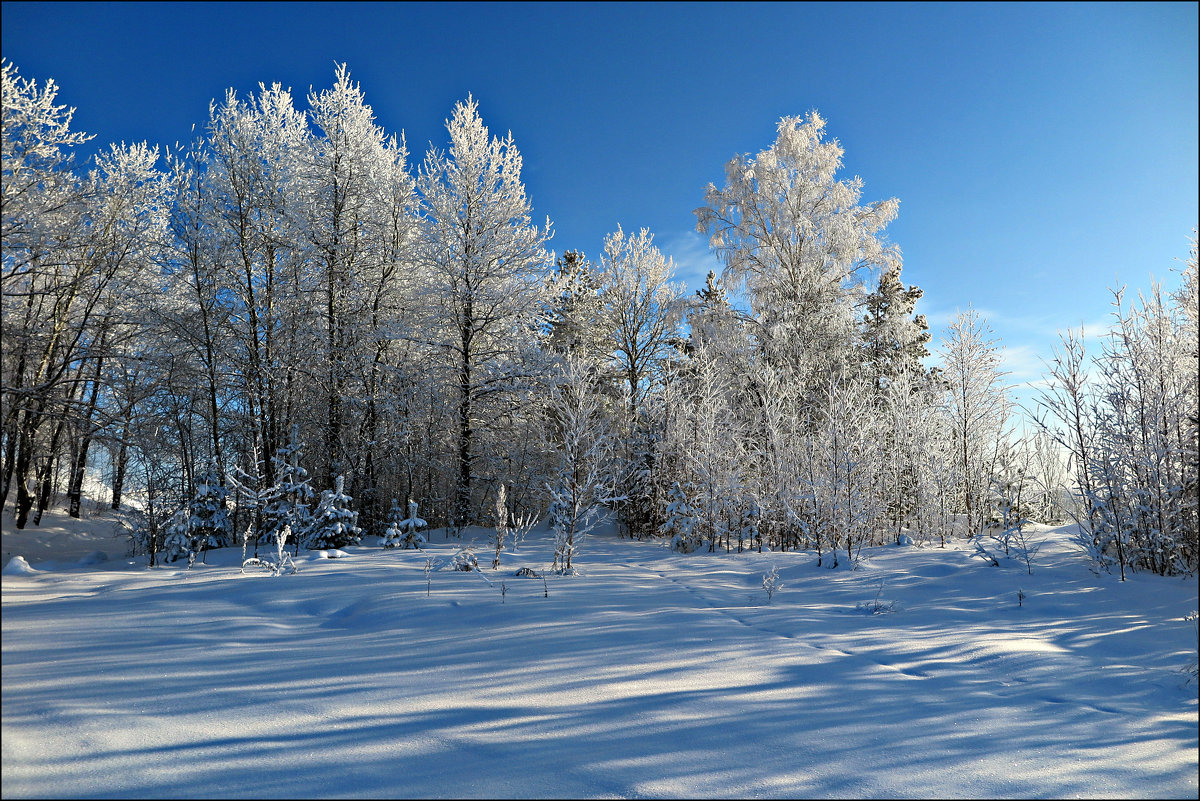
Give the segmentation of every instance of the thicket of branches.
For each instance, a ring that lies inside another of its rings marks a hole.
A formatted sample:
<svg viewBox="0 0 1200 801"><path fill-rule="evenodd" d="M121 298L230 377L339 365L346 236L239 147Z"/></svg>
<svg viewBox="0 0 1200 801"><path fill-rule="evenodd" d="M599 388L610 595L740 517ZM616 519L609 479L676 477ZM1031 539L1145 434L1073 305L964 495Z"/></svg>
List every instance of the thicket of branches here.
<svg viewBox="0 0 1200 801"><path fill-rule="evenodd" d="M676 547L813 549L821 564L855 563L864 545L907 539L940 544L1034 517L1079 516L1097 558L1164 573L1196 569L1196 262L1194 249L1179 295L1127 308L1118 295L1116 325L1090 378L1074 338L1054 363L1045 435L1018 441L995 338L974 310L953 321L934 361L918 288L902 283L900 251L885 238L898 201L863 202L861 179L839 179L843 151L817 114L781 119L771 148L729 162L724 187L709 186L696 217L725 269L689 298L648 230L610 233L595 264L578 251L550 252L551 223L534 224L514 140L491 136L472 97L456 105L446 123L449 142L413 166L404 139L383 131L344 65L329 89L309 91L303 109L279 84L214 102L196 140L167 153L145 144L112 146L83 166L72 155L89 137L73 132L52 80L40 86L3 64L3 496L20 528L34 523L59 493L78 517L88 477L107 486L112 507L138 509L140 543L153 559L290 531L292 547L337 547L389 528L388 510L415 499L433 526L496 525L547 513L558 530L560 568L569 569L580 538L606 509L628 537L669 537Z"/></svg>

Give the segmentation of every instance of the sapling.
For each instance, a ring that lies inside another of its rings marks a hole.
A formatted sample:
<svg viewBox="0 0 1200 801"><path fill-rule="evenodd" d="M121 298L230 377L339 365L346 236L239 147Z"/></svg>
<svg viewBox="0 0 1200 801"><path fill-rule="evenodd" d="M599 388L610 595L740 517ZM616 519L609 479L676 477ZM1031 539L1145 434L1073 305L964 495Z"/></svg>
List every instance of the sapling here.
<svg viewBox="0 0 1200 801"><path fill-rule="evenodd" d="M258 557L251 557L242 561L242 573L249 566L261 566L274 576L278 576L286 568L290 567L290 571L293 575L298 571L292 556L285 551L286 541L291 533L291 526L286 524L275 532L276 546L276 561L272 561ZM245 553L245 545L242 552Z"/></svg>
<svg viewBox="0 0 1200 801"><path fill-rule="evenodd" d="M770 572L763 575L762 585L768 596L768 604L772 600L774 592L783 588L783 584L779 579L777 570L777 566L773 564Z"/></svg>
<svg viewBox="0 0 1200 801"><path fill-rule="evenodd" d="M478 560L474 552L474 548L473 543L460 549L451 559L451 565L455 571L467 572L479 570Z"/></svg>
<svg viewBox="0 0 1200 801"><path fill-rule="evenodd" d="M381 542L384 548L420 549L426 541L425 537L417 531L427 526L427 522L418 516L418 504L410 499L408 503L408 517L401 520L398 503L393 500L389 526Z"/></svg>
<svg viewBox="0 0 1200 801"><path fill-rule="evenodd" d="M496 521L495 525L493 570L498 569L502 549L507 532L507 509L505 500L506 496L505 484L501 483L496 495L495 509Z"/></svg>
<svg viewBox="0 0 1200 801"><path fill-rule="evenodd" d="M884 584L881 579L874 601L867 603L860 602L856 604L857 611L874 615L879 614L885 614L894 611L895 601L882 602L881 597Z"/></svg>
<svg viewBox="0 0 1200 801"><path fill-rule="evenodd" d="M1017 524L1013 532L1012 543L1012 549L1016 556L1026 564L1028 574L1032 575L1032 563L1043 543L1033 543L1029 538L1029 533L1022 527L1030 521L1022 519Z"/></svg>
<svg viewBox="0 0 1200 801"><path fill-rule="evenodd" d="M527 512L515 518L514 523L510 530L512 537L512 551L515 553L518 549L521 542L537 522L536 517L531 513Z"/></svg>

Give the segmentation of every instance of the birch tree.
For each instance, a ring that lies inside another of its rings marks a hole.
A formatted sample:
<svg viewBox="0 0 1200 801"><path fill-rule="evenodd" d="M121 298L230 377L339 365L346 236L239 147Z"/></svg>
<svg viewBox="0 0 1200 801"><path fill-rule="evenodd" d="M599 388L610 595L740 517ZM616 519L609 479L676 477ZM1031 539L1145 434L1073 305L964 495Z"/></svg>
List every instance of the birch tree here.
<svg viewBox="0 0 1200 801"><path fill-rule="evenodd" d="M958 506L964 514L968 538L979 533L987 521L991 463L997 452L997 445L1007 434L1010 406L1003 378L1007 373L1000 368L1000 344L978 312L972 308L958 314L948 327L941 358L942 375L947 384L949 408L959 479Z"/></svg>
<svg viewBox="0 0 1200 801"><path fill-rule="evenodd" d="M556 458L547 487L551 501L550 520L555 536L555 568L565 573L572 571L579 543L594 526L605 504L612 501L614 440L613 431L603 412L602 400L594 385L596 377L588 368L586 360L567 357L552 381L548 402L549 436Z"/></svg>
<svg viewBox="0 0 1200 801"><path fill-rule="evenodd" d="M473 494L481 428L500 418L519 384L530 376L522 363L535 342L537 309L544 290L549 258L543 246L550 236L549 219L541 230L531 223L531 206L521 179L522 159L509 132L507 138L491 137L479 114L477 101L470 97L456 105L446 125L451 141L447 152L431 148L418 172L417 187L423 213L419 256L428 274L426 336L455 401L454 417L456 476L452 515L457 524L466 524L476 517Z"/></svg>
<svg viewBox="0 0 1200 801"><path fill-rule="evenodd" d="M900 271L900 250L886 241L884 230L897 214L897 199L862 204L862 179L838 180L844 152L837 140L825 140L825 121L815 110L804 117L784 117L778 123L775 143L755 156L740 154L727 163L725 187L707 186L705 205L695 211L698 231L709 234L711 245L724 264L729 288L747 290L757 340L773 364L786 370L817 396L828 377L839 373L854 339L858 306L863 302L865 278L874 271Z"/></svg>

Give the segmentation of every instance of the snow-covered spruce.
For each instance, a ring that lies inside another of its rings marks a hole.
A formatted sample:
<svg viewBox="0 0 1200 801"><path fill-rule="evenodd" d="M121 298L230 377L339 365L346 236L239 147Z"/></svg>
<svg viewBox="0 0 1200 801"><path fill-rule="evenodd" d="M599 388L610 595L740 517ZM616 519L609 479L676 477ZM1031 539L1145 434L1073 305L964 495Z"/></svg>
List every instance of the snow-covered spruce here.
<svg viewBox="0 0 1200 801"><path fill-rule="evenodd" d="M388 527L379 544L386 549L394 548L407 549L419 549L426 544L426 539L419 531L427 526L427 522L417 515L418 505L415 501L409 500L408 505L408 516L402 519L399 505L393 498Z"/></svg>
<svg viewBox="0 0 1200 801"><path fill-rule="evenodd" d="M336 479L335 489L324 491L310 523L305 544L310 550L325 549L336 549L360 543L362 531L357 525L358 513L350 509L353 498L344 492L344 476L339 475Z"/></svg>

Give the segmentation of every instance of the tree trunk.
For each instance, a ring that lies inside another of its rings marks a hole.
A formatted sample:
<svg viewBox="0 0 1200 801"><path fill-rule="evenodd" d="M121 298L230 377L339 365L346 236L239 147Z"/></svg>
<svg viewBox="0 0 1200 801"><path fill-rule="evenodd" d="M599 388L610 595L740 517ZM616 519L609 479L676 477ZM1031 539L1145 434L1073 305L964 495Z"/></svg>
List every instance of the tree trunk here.
<svg viewBox="0 0 1200 801"><path fill-rule="evenodd" d="M2 492L0 492L0 507L7 502L15 467L14 462L16 454L18 436L15 417L5 434L5 441L3 457L3 467Z"/></svg>
<svg viewBox="0 0 1200 801"><path fill-rule="evenodd" d="M32 508L34 499L29 490L30 469L32 461L32 451L34 438L36 434L35 417L32 411L27 411L24 415L24 421L20 429L18 450L15 462L15 476L17 493L15 523L16 529L22 529L27 525L30 509Z"/></svg>
<svg viewBox="0 0 1200 801"><path fill-rule="evenodd" d="M455 505L455 521L457 525L466 525L470 518L473 429L471 424L472 400L471 373L473 326L474 322L472 297L468 293L465 299L461 318L459 322L461 342L461 363L459 372L458 449L458 483Z"/></svg>
<svg viewBox="0 0 1200 801"><path fill-rule="evenodd" d="M122 501L123 484L127 467L128 456L126 438L128 434L128 427L123 425L120 435L118 449L113 465L112 496L111 508L115 510L120 509Z"/></svg>
<svg viewBox="0 0 1200 801"><path fill-rule="evenodd" d="M92 421L97 405L99 388L102 371L103 357L97 355L95 371L93 375L90 395L80 424L82 432L78 441L72 449L70 473L67 492L68 500L68 511L71 517L79 519L81 514L82 485L85 475L88 452L95 432ZM106 331L102 333L101 350L103 350L103 335Z"/></svg>
<svg viewBox="0 0 1200 801"><path fill-rule="evenodd" d="M39 478L39 489L37 501L37 506L32 522L36 526L40 524L43 513L48 507L51 501L55 468L58 458L58 444L66 424L65 418L60 418L56 425Z"/></svg>

